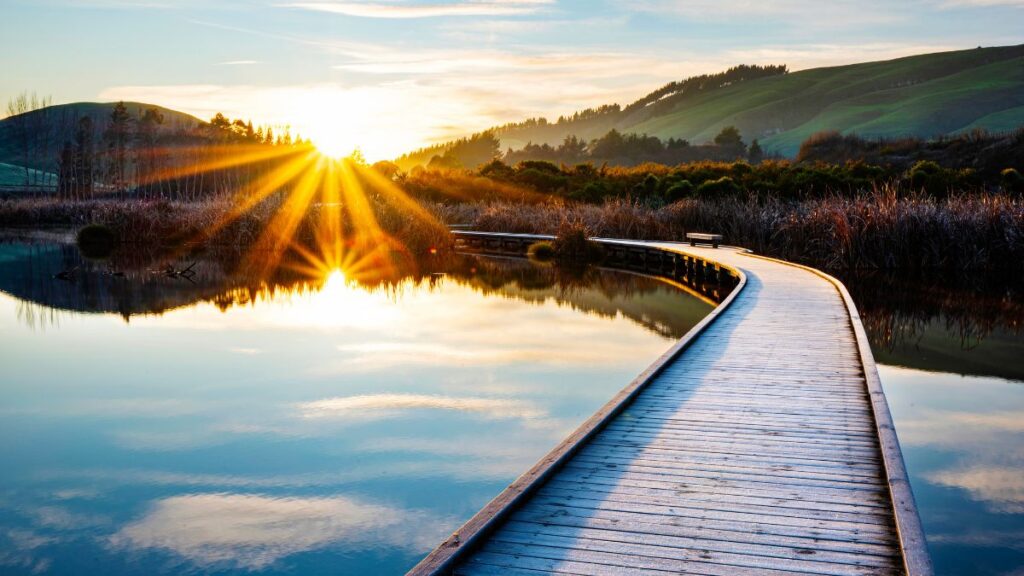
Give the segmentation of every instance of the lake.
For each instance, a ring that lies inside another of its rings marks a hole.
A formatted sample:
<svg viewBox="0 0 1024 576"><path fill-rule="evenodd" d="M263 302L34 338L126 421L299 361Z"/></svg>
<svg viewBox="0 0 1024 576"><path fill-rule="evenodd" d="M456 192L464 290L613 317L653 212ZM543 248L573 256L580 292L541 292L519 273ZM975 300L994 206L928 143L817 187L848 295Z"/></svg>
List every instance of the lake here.
<svg viewBox="0 0 1024 576"><path fill-rule="evenodd" d="M237 254L216 252L170 256L124 251L100 260L87 260L60 234L0 242L0 573L105 574L255 573L264 574L394 574L404 572L635 377L712 308L706 301L646 276L598 270L566 272L520 260L463 257L437 271L386 282L362 282L337 271L311 278L284 271L269 279L240 273Z"/></svg>
<svg viewBox="0 0 1024 576"><path fill-rule="evenodd" d="M520 260L464 256L436 270L386 282L351 278L339 270L313 278L283 271L270 278L240 272L237 254L212 252L176 256L124 253L100 260L84 259L62 234L0 241L0 537L0 572L16 574L402 573L612 396L710 310L708 302L647 277L603 270L562 271ZM1024 562L1024 285L1002 279L904 278L896 274L841 274L859 305L892 411L938 574L1013 574ZM174 277L164 266L182 271L195 261L194 275Z"/></svg>
<svg viewBox="0 0 1024 576"><path fill-rule="evenodd" d="M906 279L897 274L842 274L865 323L894 420L937 575L1017 575L1024 566L1024 285L1020 279L986 278L959 280L937 275Z"/></svg>

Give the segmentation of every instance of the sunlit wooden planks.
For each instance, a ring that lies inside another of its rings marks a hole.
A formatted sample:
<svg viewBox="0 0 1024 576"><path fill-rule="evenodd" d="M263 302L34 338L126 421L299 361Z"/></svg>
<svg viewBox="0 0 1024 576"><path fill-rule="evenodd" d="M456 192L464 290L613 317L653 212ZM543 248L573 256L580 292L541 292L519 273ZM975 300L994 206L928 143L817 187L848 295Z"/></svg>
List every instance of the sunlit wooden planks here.
<svg viewBox="0 0 1024 576"><path fill-rule="evenodd" d="M887 439L888 411L879 412L877 379L852 304L841 285L813 271L727 249L716 250L642 243L704 259L741 271L746 280L723 309L671 358L660 360L656 370L597 425L561 451L556 463L528 482L516 481L503 503L479 514L490 523L464 526L476 538L464 551L451 539L414 569L413 573L499 574L534 573L595 574L687 573L692 574L930 574L930 566L908 487L901 487L902 460L894 435Z"/></svg>

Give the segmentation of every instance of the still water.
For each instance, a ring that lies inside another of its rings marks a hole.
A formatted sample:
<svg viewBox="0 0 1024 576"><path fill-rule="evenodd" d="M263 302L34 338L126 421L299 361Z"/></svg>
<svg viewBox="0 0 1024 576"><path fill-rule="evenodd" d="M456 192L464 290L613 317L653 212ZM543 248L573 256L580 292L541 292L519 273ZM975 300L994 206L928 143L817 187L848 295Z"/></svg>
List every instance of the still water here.
<svg viewBox="0 0 1024 576"><path fill-rule="evenodd" d="M942 276L909 280L888 273L844 276L864 320L896 427L937 575L1024 575L1024 287L1020 280L993 279L956 282Z"/></svg>
<svg viewBox="0 0 1024 576"><path fill-rule="evenodd" d="M451 264L445 272L365 286L336 271L323 278L253 278L237 272L235 254L198 254L167 262L156 256L121 254L101 261L84 260L75 247L56 238L0 241L0 574L395 574L403 572L603 404L711 309L709 303L652 279L615 272L565 273L524 262L467 257ZM168 263L180 271L195 260L194 275L172 278L163 271Z"/></svg>
<svg viewBox="0 0 1024 576"><path fill-rule="evenodd" d="M706 302L644 277L601 271L571 274L518 261L468 257L446 265L445 274L425 274L390 283L359 283L337 271L317 280L285 274L257 279L238 272L238 255L213 253L178 257L178 269L196 261L194 277L167 278L164 257L131 253L91 262L61 238L0 240L0 574L246 574L401 573L595 410L711 309ZM1024 286L1003 280L906 279L884 273L842 277L859 305L894 417L938 574L1021 575L1024 558Z"/></svg>

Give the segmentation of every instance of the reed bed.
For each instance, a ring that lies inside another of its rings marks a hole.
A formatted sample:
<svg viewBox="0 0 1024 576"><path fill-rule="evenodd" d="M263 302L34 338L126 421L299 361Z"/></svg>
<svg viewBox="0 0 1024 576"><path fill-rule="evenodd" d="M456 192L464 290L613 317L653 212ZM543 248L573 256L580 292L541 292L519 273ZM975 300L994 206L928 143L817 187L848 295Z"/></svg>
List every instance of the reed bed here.
<svg viewBox="0 0 1024 576"><path fill-rule="evenodd" d="M973 193L938 199L889 187L853 198L837 196L799 201L757 198L686 199L661 207L618 198L599 205L571 203L528 204L500 202L432 206L433 211L448 223L467 224L478 230L554 234L567 222L584 227L593 236L639 239L681 240L691 231L723 233L728 243L750 248L757 252L828 269L943 269L959 271L986 269L1024 272L1024 200L1000 194Z"/></svg>
<svg viewBox="0 0 1024 576"><path fill-rule="evenodd" d="M198 202L180 202L164 200L90 200L26 199L0 200L0 227L15 228L79 228L89 225L100 225L111 229L121 243L152 246L197 243L246 249L256 246L274 217L283 207L283 198L272 197L238 214L237 205L228 200L213 200ZM453 247L451 235L442 222L425 219L399 206L370 197L369 204L373 215L374 227L388 236L390 245L395 249L418 255L450 252ZM323 238L321 211L327 208L314 204L306 209L290 241L309 244ZM358 244L353 237L367 227L354 221L353 215L341 208L342 232L349 235L336 240L347 245Z"/></svg>
<svg viewBox="0 0 1024 576"><path fill-rule="evenodd" d="M619 198L598 205L559 200L527 203L515 200L440 203L423 201L438 221L421 217L403 206L372 200L372 208L379 228L413 255L451 251L452 239L442 223L468 225L478 230L553 234L576 227L593 236L639 239L682 240L689 231L721 232L728 243L749 248L761 253L829 269L937 269L958 271L993 270L1024 273L1024 199L997 193L956 194L941 199L891 186L853 197L838 195L808 200L785 200L755 196L710 198L688 198L664 206ZM48 199L0 200L0 227L78 227L96 223L112 228L123 241L147 244L195 240L244 248L254 245L281 204L272 198L218 227L234 206L225 200L194 203L145 200L94 200L73 202ZM299 241L317 238L320 205L309 207L294 236ZM346 230L356 231L359 227L349 220Z"/></svg>

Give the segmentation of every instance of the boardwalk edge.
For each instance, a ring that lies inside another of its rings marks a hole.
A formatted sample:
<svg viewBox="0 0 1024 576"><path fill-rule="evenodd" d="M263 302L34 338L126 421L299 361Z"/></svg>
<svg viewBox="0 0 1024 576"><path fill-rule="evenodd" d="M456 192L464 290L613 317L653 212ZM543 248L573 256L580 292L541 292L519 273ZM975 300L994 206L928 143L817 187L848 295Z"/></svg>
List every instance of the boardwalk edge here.
<svg viewBox="0 0 1024 576"><path fill-rule="evenodd" d="M407 576L445 575L489 533L569 459L574 455L576 451L624 409L659 373L696 340L731 304L747 284L746 275L740 270L720 263L713 262L739 279L738 283L726 298L676 343L585 422L492 500L408 572ZM535 236L537 240L551 239L550 235L520 235L513 236ZM613 243L605 239L594 239L600 243ZM496 237L509 235L494 233Z"/></svg>

